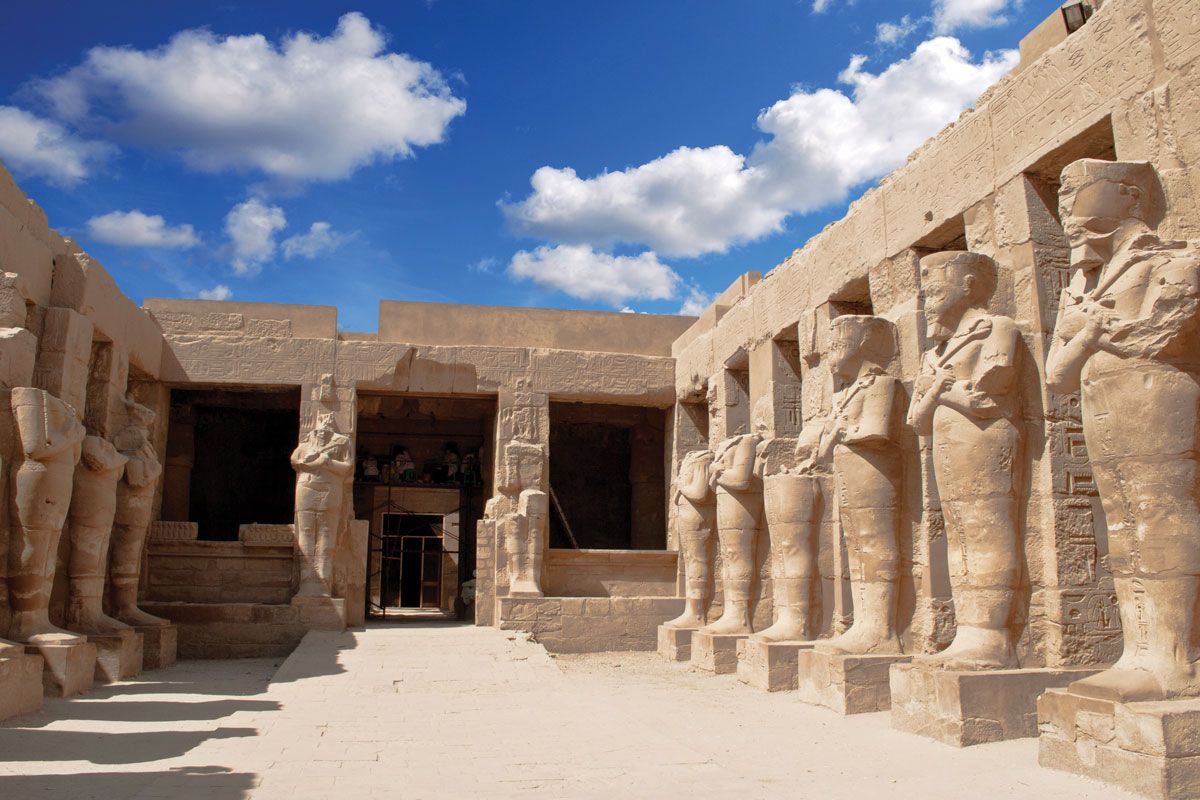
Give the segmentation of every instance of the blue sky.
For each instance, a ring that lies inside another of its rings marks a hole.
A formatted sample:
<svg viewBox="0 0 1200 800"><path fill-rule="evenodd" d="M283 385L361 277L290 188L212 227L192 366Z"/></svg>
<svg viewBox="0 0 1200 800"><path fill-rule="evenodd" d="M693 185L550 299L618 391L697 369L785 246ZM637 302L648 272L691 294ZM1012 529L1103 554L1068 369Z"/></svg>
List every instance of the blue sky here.
<svg viewBox="0 0 1200 800"><path fill-rule="evenodd" d="M1043 0L767 0L607 0L603 2L448 0L344 3L88 3L41 0L7 12L0 58L0 157L55 225L105 265L130 297L209 297L337 305L344 330L375 330L379 299L660 312L696 309L743 271L769 269L845 210L846 205L1013 66L1018 40L1057 6Z"/></svg>

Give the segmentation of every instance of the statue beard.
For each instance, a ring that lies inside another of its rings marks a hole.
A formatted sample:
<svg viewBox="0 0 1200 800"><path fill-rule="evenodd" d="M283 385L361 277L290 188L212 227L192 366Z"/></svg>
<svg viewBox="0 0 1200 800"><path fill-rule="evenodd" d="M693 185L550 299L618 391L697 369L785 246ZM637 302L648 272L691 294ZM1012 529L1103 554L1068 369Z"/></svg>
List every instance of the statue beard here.
<svg viewBox="0 0 1200 800"><path fill-rule="evenodd" d="M943 342L949 339L954 334L954 329L948 326L939 320L926 318L926 335L934 341Z"/></svg>

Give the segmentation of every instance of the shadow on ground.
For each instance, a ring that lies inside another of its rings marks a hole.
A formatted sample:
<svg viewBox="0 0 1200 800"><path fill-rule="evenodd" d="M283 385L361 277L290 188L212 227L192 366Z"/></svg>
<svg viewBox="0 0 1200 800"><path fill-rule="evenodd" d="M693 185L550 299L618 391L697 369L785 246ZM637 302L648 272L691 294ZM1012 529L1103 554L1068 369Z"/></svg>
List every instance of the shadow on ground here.
<svg viewBox="0 0 1200 800"><path fill-rule="evenodd" d="M123 800L136 797L152 788L151 797L201 797L211 800L242 800L249 795L256 782L256 776L249 773L233 772L221 767L191 767L184 769L154 772L94 772L70 774L46 774L0 777L0 797L22 800L37 798L60 800Z"/></svg>

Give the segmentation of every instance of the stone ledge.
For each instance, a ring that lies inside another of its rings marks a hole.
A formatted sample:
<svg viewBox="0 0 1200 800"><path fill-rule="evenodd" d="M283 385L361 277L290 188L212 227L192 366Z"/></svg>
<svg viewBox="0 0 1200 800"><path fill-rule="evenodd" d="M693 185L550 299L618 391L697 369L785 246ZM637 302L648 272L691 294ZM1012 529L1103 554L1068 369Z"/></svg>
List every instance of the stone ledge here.
<svg viewBox="0 0 1200 800"><path fill-rule="evenodd" d="M140 606L149 613L170 620L177 631L177 657L189 659L243 658L286 656L297 646L308 629L302 622L299 610L290 605L241 603L227 603L144 602Z"/></svg>
<svg viewBox="0 0 1200 800"><path fill-rule="evenodd" d="M669 597L559 597L525 598L499 597L496 604L499 617L497 626L504 630L521 630L529 633L551 653L574 653L632 651L654 651L657 646L657 628L664 622L679 616L683 609L684 599Z"/></svg>

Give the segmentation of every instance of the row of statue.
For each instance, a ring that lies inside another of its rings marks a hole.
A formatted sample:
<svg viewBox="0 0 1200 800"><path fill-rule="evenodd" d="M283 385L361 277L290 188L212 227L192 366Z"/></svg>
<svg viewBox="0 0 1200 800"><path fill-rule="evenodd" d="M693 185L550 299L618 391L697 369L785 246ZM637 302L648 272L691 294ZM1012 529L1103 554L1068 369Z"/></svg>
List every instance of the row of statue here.
<svg viewBox="0 0 1200 800"><path fill-rule="evenodd" d="M19 386L11 390L11 410L20 447L20 464L11 472L11 521L7 551L7 589L11 614L7 638L26 645L45 646L82 644L88 636L112 636L132 627L163 626L170 624L137 608L143 548L151 520L156 484L161 468L149 436L155 412L126 397L126 425L110 442L100 436L88 434L71 405L41 389ZM51 623L49 611L63 526L69 529L68 592L63 629Z"/></svg>
<svg viewBox="0 0 1200 800"><path fill-rule="evenodd" d="M1024 447L1018 375L1021 338L1013 319L987 311L997 280L997 265L987 255L943 251L920 260L920 286L930 348L923 356L905 416L902 387L887 371L897 339L891 322L875 316L843 315L832 320L827 357L836 384L826 420L807 424L797 439L769 439L763 409L755 408L754 430L683 458L673 498L680 551L685 563L686 609L669 627L741 634L750 633L756 538L764 520L772 558L775 624L755 635L767 641L812 641L812 601L819 578L816 551L824 471L831 469L853 600L853 622L847 631L814 646L840 654L898 654L897 606L901 425L931 438L933 471L945 525L956 634L945 651L914 656L914 661L964 671L1017 667L1015 640L1021 631L1016 599L1023 568L1018 480ZM1078 694L1127 701L1199 695L1196 612L1200 585L1200 249L1155 235L1166 207L1157 173L1149 163L1080 160L1062 172L1060 215L1071 250L1072 279L1063 294L1046 366L1046 386L1057 393L1081 392L1084 433L1107 523L1109 555L1123 629L1124 651L1116 665L1070 686ZM715 522L722 563L723 614L709 624L710 540Z"/></svg>

